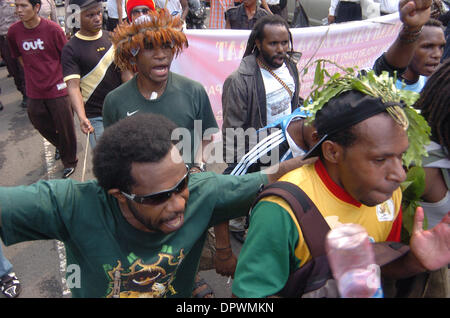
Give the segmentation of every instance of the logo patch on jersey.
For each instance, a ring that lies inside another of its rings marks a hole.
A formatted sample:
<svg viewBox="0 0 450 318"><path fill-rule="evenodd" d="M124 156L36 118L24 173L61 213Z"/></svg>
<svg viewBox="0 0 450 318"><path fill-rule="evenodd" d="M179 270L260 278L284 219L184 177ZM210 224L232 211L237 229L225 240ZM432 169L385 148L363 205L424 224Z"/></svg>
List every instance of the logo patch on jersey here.
<svg viewBox="0 0 450 318"><path fill-rule="evenodd" d="M389 199L389 200L382 203L376 206L376 211L377 217L380 222L387 221L393 221L394 217L394 204L392 199Z"/></svg>
<svg viewBox="0 0 450 318"><path fill-rule="evenodd" d="M324 217L324 218L331 229L333 229L343 224L339 220L339 216L334 215L332 216L328 216Z"/></svg>
<svg viewBox="0 0 450 318"><path fill-rule="evenodd" d="M137 111L129 112L127 110L127 115L128 117L133 115L139 111L140 110L135 110Z"/></svg>

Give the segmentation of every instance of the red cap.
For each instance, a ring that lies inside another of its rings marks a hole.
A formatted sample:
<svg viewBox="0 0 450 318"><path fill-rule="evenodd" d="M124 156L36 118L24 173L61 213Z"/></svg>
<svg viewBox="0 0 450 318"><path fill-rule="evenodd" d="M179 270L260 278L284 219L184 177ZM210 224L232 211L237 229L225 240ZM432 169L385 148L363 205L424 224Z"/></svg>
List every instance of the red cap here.
<svg viewBox="0 0 450 318"><path fill-rule="evenodd" d="M154 0L127 0L126 3L126 9L128 18L131 22L131 12L134 7L139 6L146 6L151 10L155 11L155 5L153 1Z"/></svg>

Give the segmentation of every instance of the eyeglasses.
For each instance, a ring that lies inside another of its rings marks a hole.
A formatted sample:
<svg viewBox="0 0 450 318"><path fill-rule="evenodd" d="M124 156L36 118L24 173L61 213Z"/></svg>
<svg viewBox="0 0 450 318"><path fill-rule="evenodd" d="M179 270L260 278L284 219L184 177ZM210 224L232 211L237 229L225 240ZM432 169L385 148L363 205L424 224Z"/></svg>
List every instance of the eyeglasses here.
<svg viewBox="0 0 450 318"><path fill-rule="evenodd" d="M189 168L186 164L187 172L184 176L175 186L170 189L154 193L141 196L134 194L129 194L122 191L121 192L126 198L140 204L149 205L156 205L161 204L165 202L175 193L177 194L183 192L187 187L189 180Z"/></svg>
<svg viewBox="0 0 450 318"><path fill-rule="evenodd" d="M131 12L132 15L142 14L146 15L151 10L147 8L142 8L140 9L133 9Z"/></svg>
<svg viewBox="0 0 450 318"><path fill-rule="evenodd" d="M290 51L288 52L287 53L287 54L292 61L293 61L295 65L296 64L298 63L302 55L302 53L297 51Z"/></svg>
<svg viewBox="0 0 450 318"><path fill-rule="evenodd" d="M156 46L156 48L161 48L161 49L165 50L170 49L170 50L174 48L174 43L171 41L167 41L163 43L159 46ZM155 49L155 45L154 47L153 43L146 41L144 41L144 49L148 50L152 50Z"/></svg>

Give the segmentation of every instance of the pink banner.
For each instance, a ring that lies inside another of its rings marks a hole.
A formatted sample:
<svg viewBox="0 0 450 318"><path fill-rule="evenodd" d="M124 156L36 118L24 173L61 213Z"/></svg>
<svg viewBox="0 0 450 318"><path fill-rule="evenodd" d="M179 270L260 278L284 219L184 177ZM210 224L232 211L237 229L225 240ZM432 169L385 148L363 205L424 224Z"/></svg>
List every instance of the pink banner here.
<svg viewBox="0 0 450 318"><path fill-rule="evenodd" d="M397 13L369 20L358 21L327 26L304 28L294 28L290 29L293 36L294 50L302 52L302 57L298 65L300 74L301 88L300 96L307 97L310 91L313 80L314 65L305 75L303 71L307 64L311 65L316 59L329 59L344 67L371 68L376 58L384 52L396 38L401 25ZM209 30L185 30L189 43L189 48L184 51L173 62L171 70L197 81L203 84L209 96L219 127L222 125L222 107L221 102L222 86L227 76L237 69L242 58L250 31L246 30ZM338 70L331 66L328 71L332 74Z"/></svg>

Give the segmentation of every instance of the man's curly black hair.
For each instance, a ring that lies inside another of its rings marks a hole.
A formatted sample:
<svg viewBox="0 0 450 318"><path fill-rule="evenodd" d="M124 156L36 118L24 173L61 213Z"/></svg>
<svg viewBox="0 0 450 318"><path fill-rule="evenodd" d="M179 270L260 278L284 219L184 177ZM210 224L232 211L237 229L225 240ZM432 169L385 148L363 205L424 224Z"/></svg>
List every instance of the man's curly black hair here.
<svg viewBox="0 0 450 318"><path fill-rule="evenodd" d="M164 158L169 152L174 144L171 139L172 132L177 126L171 121L163 116L155 114L139 114L119 121L105 130L94 150L93 165L93 172L100 186L107 190L116 188L122 191L129 191L131 186L135 184L135 180L131 177L131 164L134 162L147 163L158 162Z"/></svg>

